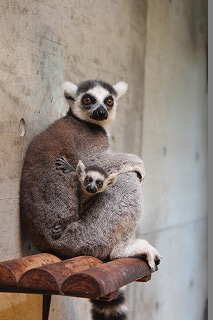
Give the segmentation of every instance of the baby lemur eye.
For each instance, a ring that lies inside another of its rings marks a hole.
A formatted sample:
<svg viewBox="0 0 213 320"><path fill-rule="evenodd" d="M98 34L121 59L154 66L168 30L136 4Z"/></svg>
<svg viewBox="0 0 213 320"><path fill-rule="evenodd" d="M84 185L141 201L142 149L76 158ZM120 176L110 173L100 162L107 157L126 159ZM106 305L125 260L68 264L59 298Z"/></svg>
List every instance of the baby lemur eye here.
<svg viewBox="0 0 213 320"><path fill-rule="evenodd" d="M91 104L91 99L88 97L83 99L83 103L86 105Z"/></svg>
<svg viewBox="0 0 213 320"><path fill-rule="evenodd" d="M98 187L98 188L102 188L103 186L103 182L99 180L97 180L96 183Z"/></svg>
<svg viewBox="0 0 213 320"><path fill-rule="evenodd" d="M111 107L114 105L114 101L112 97L107 97L104 102L105 104Z"/></svg>
<svg viewBox="0 0 213 320"><path fill-rule="evenodd" d="M92 182L92 178L90 177L86 177L84 181L85 184L87 184L91 182Z"/></svg>

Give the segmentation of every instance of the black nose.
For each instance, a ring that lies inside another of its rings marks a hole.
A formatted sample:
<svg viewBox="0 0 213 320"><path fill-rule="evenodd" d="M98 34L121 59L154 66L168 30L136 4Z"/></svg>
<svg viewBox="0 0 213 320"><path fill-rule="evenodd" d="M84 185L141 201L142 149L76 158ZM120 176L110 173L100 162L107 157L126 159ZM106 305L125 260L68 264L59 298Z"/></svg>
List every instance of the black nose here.
<svg viewBox="0 0 213 320"><path fill-rule="evenodd" d="M96 193L97 191L97 189L94 185L94 187L90 185L89 184L86 188L86 191L89 193Z"/></svg>
<svg viewBox="0 0 213 320"><path fill-rule="evenodd" d="M100 120L100 121L104 120L108 118L108 113L106 109L102 106L99 107L95 110L93 112L91 116L92 119L96 120Z"/></svg>

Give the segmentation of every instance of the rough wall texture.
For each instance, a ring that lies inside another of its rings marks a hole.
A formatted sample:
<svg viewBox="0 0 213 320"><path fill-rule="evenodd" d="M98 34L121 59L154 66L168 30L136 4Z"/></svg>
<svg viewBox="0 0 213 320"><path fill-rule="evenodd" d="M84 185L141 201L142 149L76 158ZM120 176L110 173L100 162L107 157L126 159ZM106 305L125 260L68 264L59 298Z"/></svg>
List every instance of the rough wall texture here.
<svg viewBox="0 0 213 320"><path fill-rule="evenodd" d="M154 0L148 2L146 45L145 76L142 145L142 157L144 161L147 174L144 184L145 209L138 235L147 239L157 247L163 256L162 265L151 281L144 286L137 284L131 287L130 297L144 302L133 304L132 319L139 320L142 313L144 319L169 319L178 320L193 319L198 320L205 319L205 307L207 292L207 233L206 182L207 174L206 170L207 156L207 103L206 80L206 1L182 1L177 0L163 1Z"/></svg>
<svg viewBox="0 0 213 320"><path fill-rule="evenodd" d="M1 181L0 192L1 198L0 207L1 213L0 232L5 235L0 240L0 259L5 260L32 252L26 243L21 248L18 207L18 197L20 172L25 151L31 138L60 116L66 113L67 107L60 87L65 79L77 82L92 78L99 78L114 83L121 80L129 82L129 94L122 98L119 124L114 130L117 145L124 150L131 136L138 136L129 147L136 153L140 153L141 143L141 123L142 115L141 102L137 98L141 93L141 86L143 82L144 55L146 12L146 1L122 1L76 0L48 1L1 0L0 15L1 60L0 65L1 111L0 129L1 167L0 177ZM50 316L50 320L89 319L88 313L89 303L85 300L54 297ZM31 306L27 297L16 297L16 302L9 302L14 300L14 295L1 294L0 311L2 318L20 320L24 317L32 320ZM33 320L40 319L41 315L41 306L37 296L32 303L35 307L33 313ZM129 116L129 104L136 106L131 111L131 120ZM124 129L130 121L128 132Z"/></svg>
<svg viewBox="0 0 213 320"><path fill-rule="evenodd" d="M18 197L20 173L25 150L31 138L56 119L66 113L67 107L60 87L64 80L79 81L91 78L100 78L111 83L122 80L129 82L129 92L121 99L118 114L118 120L113 127L112 134L115 150L135 153L141 155L145 163L147 177L144 184L145 204L144 216L138 234L148 240L160 250L163 256L163 262L160 269L147 284L136 283L128 286L130 319L134 320L141 319L141 314L148 320L163 320L171 318L175 320L202 320L206 296L206 121L207 114L206 91L205 16L206 1L198 0L152 0L148 1L138 0L133 1L113 0L102 1L96 0L63 0L59 2L55 0L17 0L1 0L0 13L0 87L1 101L0 134L1 165L0 176L0 234L0 259L5 260L33 252L28 243L22 243L20 235L18 205ZM41 297L0 293L0 318L7 320L41 320ZM88 301L82 299L54 297L51 306L50 320L90 320Z"/></svg>

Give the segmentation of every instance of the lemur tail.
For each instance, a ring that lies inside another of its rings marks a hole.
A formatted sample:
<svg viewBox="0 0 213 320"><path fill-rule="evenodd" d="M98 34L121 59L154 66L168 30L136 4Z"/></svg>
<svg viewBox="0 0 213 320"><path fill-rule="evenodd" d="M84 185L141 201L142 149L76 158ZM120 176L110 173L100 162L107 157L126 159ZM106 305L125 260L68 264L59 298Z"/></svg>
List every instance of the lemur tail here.
<svg viewBox="0 0 213 320"><path fill-rule="evenodd" d="M91 313L92 311L92 319L95 320L127 320L127 308L125 304L125 300L124 291L125 290L121 289L119 291L118 297L110 301L96 300L91 300L92 306Z"/></svg>

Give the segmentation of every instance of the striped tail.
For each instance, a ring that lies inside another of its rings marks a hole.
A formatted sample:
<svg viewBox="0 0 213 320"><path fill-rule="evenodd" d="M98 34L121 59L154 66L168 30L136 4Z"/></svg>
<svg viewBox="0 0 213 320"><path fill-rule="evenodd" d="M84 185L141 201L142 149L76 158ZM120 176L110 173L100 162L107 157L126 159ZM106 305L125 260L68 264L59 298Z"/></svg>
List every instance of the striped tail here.
<svg viewBox="0 0 213 320"><path fill-rule="evenodd" d="M119 290L119 292L118 297L110 301L96 300L91 300L92 306L91 312L92 314L92 319L95 320L127 320L127 312L128 310L125 304L124 288L123 290L123 288Z"/></svg>

